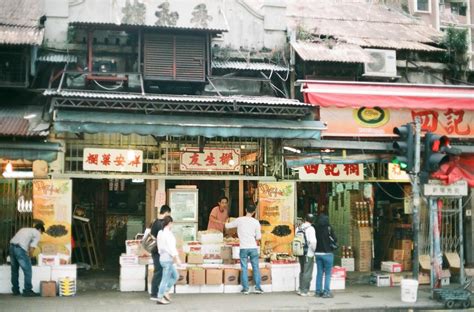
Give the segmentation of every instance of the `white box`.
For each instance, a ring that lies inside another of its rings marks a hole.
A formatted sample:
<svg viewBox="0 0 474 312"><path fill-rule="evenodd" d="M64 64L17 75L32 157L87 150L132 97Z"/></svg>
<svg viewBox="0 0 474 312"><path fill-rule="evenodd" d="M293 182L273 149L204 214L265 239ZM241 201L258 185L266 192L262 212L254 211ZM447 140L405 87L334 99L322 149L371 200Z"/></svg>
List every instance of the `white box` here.
<svg viewBox="0 0 474 312"><path fill-rule="evenodd" d="M390 287L391 285L391 276L387 274L377 274L375 277L376 286L379 287Z"/></svg>
<svg viewBox="0 0 474 312"><path fill-rule="evenodd" d="M194 294L201 293L201 285L175 285L175 293L180 294Z"/></svg>
<svg viewBox="0 0 474 312"><path fill-rule="evenodd" d="M347 272L351 272L355 271L355 259L353 258L341 258L341 267L347 268L346 269Z"/></svg>
<svg viewBox="0 0 474 312"><path fill-rule="evenodd" d="M232 249L232 259L240 259L240 247L238 246L233 246Z"/></svg>
<svg viewBox="0 0 474 312"><path fill-rule="evenodd" d="M242 289L242 286L240 285L224 285L224 293L240 293Z"/></svg>
<svg viewBox="0 0 474 312"><path fill-rule="evenodd" d="M8 265L0 265L0 294L11 294L12 292L11 287L12 289L11 280L11 267Z"/></svg>
<svg viewBox="0 0 474 312"><path fill-rule="evenodd" d="M387 261L381 263L381 270L386 272L395 273L399 273L403 271L402 266L402 265L396 262Z"/></svg>
<svg viewBox="0 0 474 312"><path fill-rule="evenodd" d="M223 246L224 246L223 243L219 243L221 244L202 244L201 247L201 254L205 255L206 254L211 254L216 255L216 254L220 255L222 245Z"/></svg>
<svg viewBox="0 0 474 312"><path fill-rule="evenodd" d="M224 293L224 286L223 284L221 285L201 285L200 292L201 293Z"/></svg>
<svg viewBox="0 0 474 312"><path fill-rule="evenodd" d="M60 259L58 255L45 255L41 253L37 256L38 266L56 266L60 265Z"/></svg>
<svg viewBox="0 0 474 312"><path fill-rule="evenodd" d="M122 292L141 291L145 291L145 285L146 287L145 280L143 279L120 279L120 291Z"/></svg>
<svg viewBox="0 0 474 312"><path fill-rule="evenodd" d="M223 233L219 232L198 232L197 238L199 239L197 240L203 244L212 244L223 243Z"/></svg>
<svg viewBox="0 0 474 312"><path fill-rule="evenodd" d="M122 254L119 261L120 263L120 265L133 265L138 264L139 260L138 256L130 255L126 255Z"/></svg>
<svg viewBox="0 0 474 312"><path fill-rule="evenodd" d="M146 266L144 265L122 265L120 269L120 279L124 280L129 279L141 279L145 280L146 274Z"/></svg>
<svg viewBox="0 0 474 312"><path fill-rule="evenodd" d="M50 281L51 279L51 266L32 266L32 281L33 291L39 293L40 291L40 282L43 281ZM20 291L22 292L24 288L24 276L23 271L20 267L19 272L19 283Z"/></svg>
<svg viewBox="0 0 474 312"><path fill-rule="evenodd" d="M331 278L330 287L331 290L344 290L345 288L345 278Z"/></svg>
<svg viewBox="0 0 474 312"><path fill-rule="evenodd" d="M59 279L67 277L73 279L73 280L77 280L77 268L75 264L70 264L72 265L66 265L52 266L51 269L51 279L52 281L56 281L57 285L59 285Z"/></svg>

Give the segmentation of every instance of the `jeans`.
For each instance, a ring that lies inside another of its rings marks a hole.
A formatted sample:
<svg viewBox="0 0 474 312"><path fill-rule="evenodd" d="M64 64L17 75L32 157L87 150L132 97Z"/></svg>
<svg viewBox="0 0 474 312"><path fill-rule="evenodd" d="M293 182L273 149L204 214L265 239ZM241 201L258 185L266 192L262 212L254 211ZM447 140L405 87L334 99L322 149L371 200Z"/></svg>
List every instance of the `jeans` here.
<svg viewBox="0 0 474 312"><path fill-rule="evenodd" d="M254 248L249 249L240 249L240 253L241 275L241 281L243 290L249 290L248 279L248 259L250 256L250 260L253 272L254 281L257 289L261 289L261 278L259 268L259 260L258 249Z"/></svg>
<svg viewBox="0 0 474 312"><path fill-rule="evenodd" d="M160 263L160 257L159 253L153 253L152 256L154 267L154 273L152 278L151 287L151 295L152 297L156 297L158 292L158 289L160 285L162 278L163 273L163 269Z"/></svg>
<svg viewBox="0 0 474 312"><path fill-rule="evenodd" d="M24 273L24 288L23 292L32 291L32 268L31 261L26 251L18 245L10 244L9 251L10 255L11 267L11 277L12 289L13 293L19 293L19 268L21 267Z"/></svg>
<svg viewBox="0 0 474 312"><path fill-rule="evenodd" d="M316 255L317 270L316 285L316 294L320 294L325 293L330 294L330 289L331 273L333 265L334 259L334 255L331 253L326 253L321 255ZM325 275L324 290L322 286L323 273Z"/></svg>
<svg viewBox="0 0 474 312"><path fill-rule="evenodd" d="M312 278L314 263L314 257L300 256L299 259L300 266L299 283L299 291L302 293L308 293L310 286L310 285Z"/></svg>
<svg viewBox="0 0 474 312"><path fill-rule="evenodd" d="M162 299L165 293L168 293L178 280L178 273L173 263L173 261L160 261L160 263L162 267L163 273L162 272L162 277L157 297L158 299Z"/></svg>

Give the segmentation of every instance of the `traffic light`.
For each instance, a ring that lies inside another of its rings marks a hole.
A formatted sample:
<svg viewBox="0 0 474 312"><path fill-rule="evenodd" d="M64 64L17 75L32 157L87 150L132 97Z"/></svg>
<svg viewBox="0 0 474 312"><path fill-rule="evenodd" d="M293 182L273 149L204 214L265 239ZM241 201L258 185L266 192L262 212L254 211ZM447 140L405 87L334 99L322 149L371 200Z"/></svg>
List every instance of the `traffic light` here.
<svg viewBox="0 0 474 312"><path fill-rule="evenodd" d="M424 160L423 171L428 174L437 171L443 163L449 161L449 155L458 155L462 153L459 149L451 147L449 138L446 136L442 136L427 132L424 139Z"/></svg>
<svg viewBox="0 0 474 312"><path fill-rule="evenodd" d="M399 136L399 139L393 143L393 148L396 155L392 162L398 164L403 171L409 172L413 169L414 161L414 133L413 129L412 124L409 123L393 129L393 133Z"/></svg>

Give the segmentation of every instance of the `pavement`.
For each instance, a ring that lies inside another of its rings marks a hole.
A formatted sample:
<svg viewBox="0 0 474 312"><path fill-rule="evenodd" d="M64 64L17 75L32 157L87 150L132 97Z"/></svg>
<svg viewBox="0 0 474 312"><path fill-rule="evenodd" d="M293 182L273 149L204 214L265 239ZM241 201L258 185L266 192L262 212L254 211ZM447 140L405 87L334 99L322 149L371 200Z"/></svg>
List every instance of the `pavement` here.
<svg viewBox="0 0 474 312"><path fill-rule="evenodd" d="M266 293L261 295L251 294L246 296L241 294L175 294L172 298L173 302L165 306L149 300L148 294L144 292L125 293L114 290L90 290L79 292L75 297L55 297L51 298L41 297L30 298L16 297L9 295L0 295L0 311L45 311L49 312L58 311L64 312L71 311L99 311L103 312L112 311L191 311L195 312L202 311L208 312L219 311L244 311L269 312L290 311L294 312L305 311L414 311L422 310L431 311L442 309L444 305L430 299L429 287L421 286L418 292L418 299L416 303L405 303L401 301L400 287L383 287L351 285L345 290L334 292L334 298L328 299L317 298L313 296L309 297L301 297L293 293Z"/></svg>

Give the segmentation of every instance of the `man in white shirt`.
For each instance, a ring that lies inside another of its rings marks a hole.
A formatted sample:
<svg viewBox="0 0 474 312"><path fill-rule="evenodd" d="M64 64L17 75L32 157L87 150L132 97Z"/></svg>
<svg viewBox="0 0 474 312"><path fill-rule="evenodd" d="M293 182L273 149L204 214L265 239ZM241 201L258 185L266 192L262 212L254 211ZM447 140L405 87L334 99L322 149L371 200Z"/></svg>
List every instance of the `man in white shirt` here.
<svg viewBox="0 0 474 312"><path fill-rule="evenodd" d="M240 243L240 252L241 276L242 289L241 293L247 295L249 294L248 275L248 259L249 257L252 267L254 280L256 285L254 293L261 294L264 292L261 288L261 280L259 268L259 255L257 241L261 239L261 230L260 223L253 216L255 212L256 208L254 205L249 205L246 209L246 216L238 218L231 222L225 224L225 228L236 228Z"/></svg>
<svg viewBox="0 0 474 312"><path fill-rule="evenodd" d="M39 243L41 235L45 230L45 229L42 223L37 223L34 228L21 228L10 241L10 245L9 250L11 266L11 275L12 291L14 296L20 295L19 284L19 268L23 269L24 277L24 285L23 296L27 297L38 296L38 294L32 291L32 268L30 256Z"/></svg>
<svg viewBox="0 0 474 312"><path fill-rule="evenodd" d="M305 253L303 256L299 256L300 269L299 282L299 286L298 295L303 296L308 296L310 285L312 278L314 263L314 258L317 245L316 235L315 228L311 225L314 221L314 214L307 214L305 217L305 221L299 228L298 226L297 232L303 232L305 239Z"/></svg>

